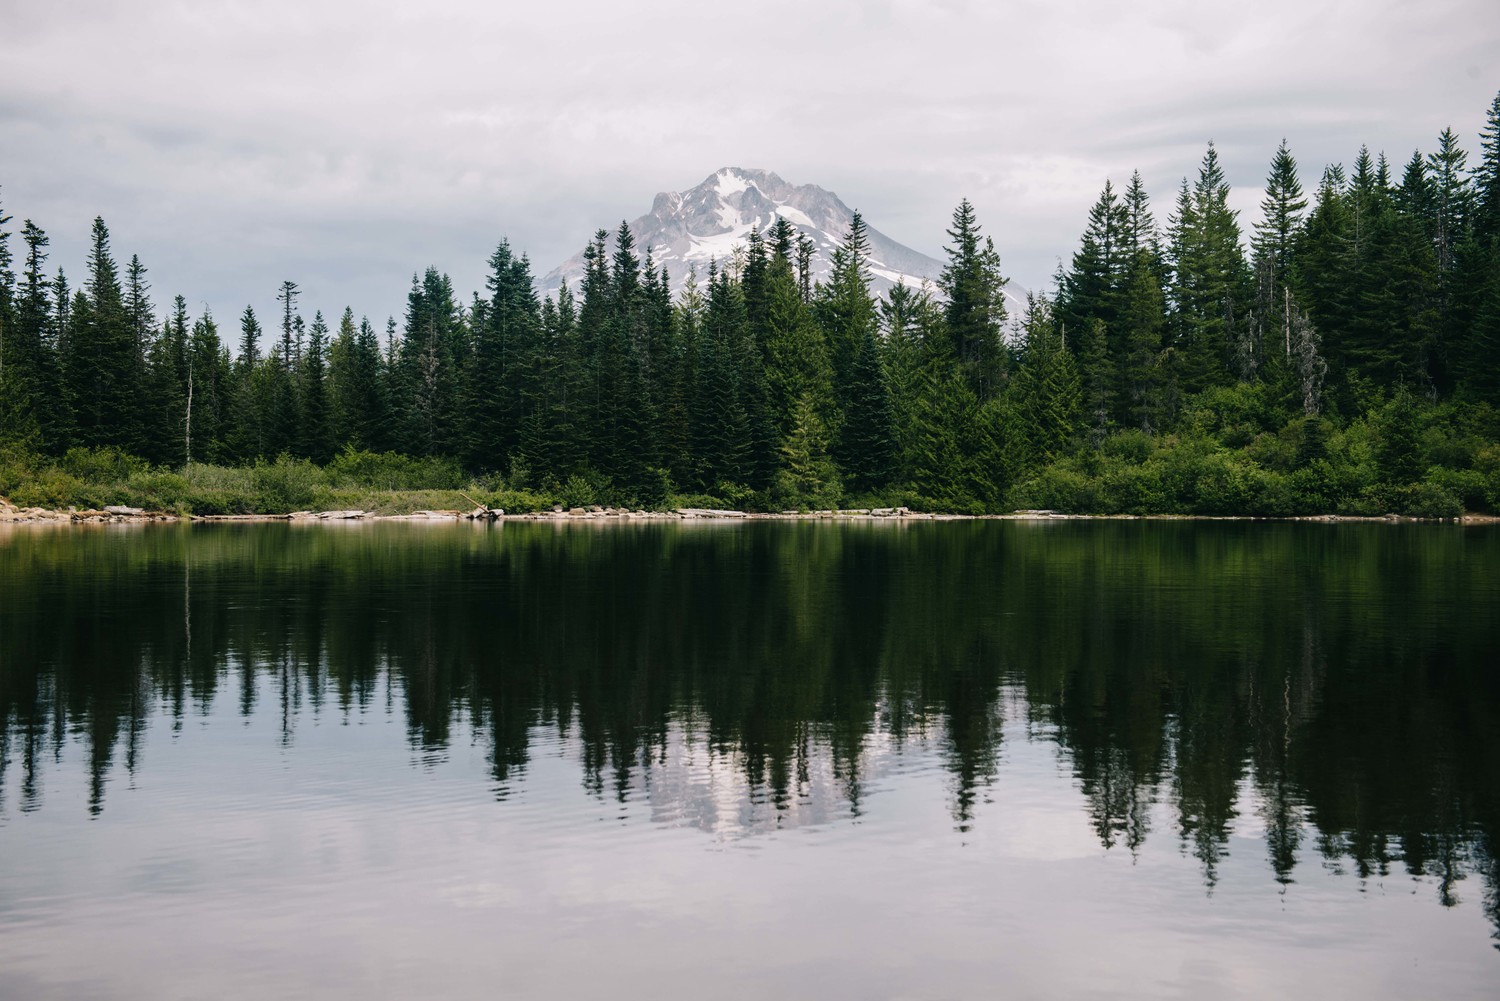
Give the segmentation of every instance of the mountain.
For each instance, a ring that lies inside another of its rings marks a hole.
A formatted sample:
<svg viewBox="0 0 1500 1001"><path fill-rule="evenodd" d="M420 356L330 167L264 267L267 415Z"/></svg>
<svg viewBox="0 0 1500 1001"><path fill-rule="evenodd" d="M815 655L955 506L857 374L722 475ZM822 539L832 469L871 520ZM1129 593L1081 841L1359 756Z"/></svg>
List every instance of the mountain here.
<svg viewBox="0 0 1500 1001"><path fill-rule="evenodd" d="M812 265L814 281L827 279L833 250L841 244L854 214L835 194L815 185L792 185L770 171L726 166L689 191L657 193L651 211L629 223L641 256L650 247L657 265L667 265L675 289L680 289L691 265L696 267L700 285L705 279L711 258L722 266L731 259L735 247L746 243L753 226L766 234L779 216L788 220L817 246ZM873 291L880 295L900 281L917 288L925 281L935 282L944 264L907 247L869 227L870 264ZM553 294L564 279L576 292L584 272L582 251L542 277L541 291ZM1019 316L1026 292L1012 284L1007 286L1007 308L1012 317Z"/></svg>

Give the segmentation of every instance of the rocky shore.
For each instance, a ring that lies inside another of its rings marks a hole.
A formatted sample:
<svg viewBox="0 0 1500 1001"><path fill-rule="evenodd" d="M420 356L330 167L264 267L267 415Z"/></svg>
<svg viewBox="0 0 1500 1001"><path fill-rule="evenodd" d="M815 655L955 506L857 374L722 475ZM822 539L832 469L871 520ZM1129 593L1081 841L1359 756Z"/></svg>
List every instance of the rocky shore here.
<svg viewBox="0 0 1500 1001"><path fill-rule="evenodd" d="M1465 524L1492 524L1500 521L1495 515L1469 514L1459 519L1425 519L1391 514L1378 517L1327 515L1280 518L1253 516L1144 515L1119 514L1109 515L1070 514L1044 510L1025 510L1002 514L969 515L915 512L905 507L808 511L758 512L704 508L681 508L663 511L596 506L565 508L558 506L543 512L508 513L503 510L479 507L469 510L422 510L400 515L379 514L360 510L300 511L287 514L190 515L111 505L102 509L70 509L61 511L35 507L19 508L0 497L0 524L114 524L149 523L358 522L445 522L546 521L561 523L595 521L724 521L788 520L817 521L897 520L904 521L999 520L1215 520L1300 521L1350 523L1376 523L1446 521Z"/></svg>

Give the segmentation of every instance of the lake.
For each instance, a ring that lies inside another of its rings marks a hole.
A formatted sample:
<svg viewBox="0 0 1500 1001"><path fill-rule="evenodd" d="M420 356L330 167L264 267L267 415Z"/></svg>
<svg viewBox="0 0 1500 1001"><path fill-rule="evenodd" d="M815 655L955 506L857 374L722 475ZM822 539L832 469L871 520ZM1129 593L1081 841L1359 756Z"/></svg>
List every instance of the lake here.
<svg viewBox="0 0 1500 1001"><path fill-rule="evenodd" d="M1465 526L1128 521L549 524L545 523L27 527L0 530L0 998L1087 998L1494 998L1500 968L1500 529Z"/></svg>

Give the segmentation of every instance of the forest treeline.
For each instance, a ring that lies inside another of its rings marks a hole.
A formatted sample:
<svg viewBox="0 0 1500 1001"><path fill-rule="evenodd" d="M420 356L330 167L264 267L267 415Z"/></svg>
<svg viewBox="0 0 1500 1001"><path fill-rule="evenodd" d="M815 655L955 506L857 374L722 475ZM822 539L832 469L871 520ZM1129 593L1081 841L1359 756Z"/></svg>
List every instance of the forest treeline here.
<svg viewBox="0 0 1500 1001"><path fill-rule="evenodd" d="M1051 296L1030 296L1023 316L1007 316L1000 258L967 199L953 213L945 266L935 286L871 293L866 226L857 212L824 282L812 282L806 244L786 219L751 236L743 253L690 276L680 292L625 225L592 238L580 287L540 297L528 259L502 241L489 260L486 288L465 301L436 267L413 278L403 322L302 314L296 282L282 284L274 318L246 308L231 334L207 311L192 317L181 295L159 316L143 262L117 265L105 221L96 218L82 285L46 268L48 236L28 218L15 234L0 222L0 493L59 504L94 470L118 467L121 497L200 511L227 505L211 486L226 465L317 472L339 458L345 468L432 468L542 503L580 501L658 506L685 500L764 510L888 504L967 512L1039 507L1074 511L1284 515L1320 513L1448 515L1500 507L1500 94L1490 106L1475 164L1450 129L1399 167L1362 147L1350 166L1330 165L1308 191L1285 141L1271 159L1261 220L1243 233L1213 144L1160 223L1138 172L1120 190L1107 181Z"/></svg>

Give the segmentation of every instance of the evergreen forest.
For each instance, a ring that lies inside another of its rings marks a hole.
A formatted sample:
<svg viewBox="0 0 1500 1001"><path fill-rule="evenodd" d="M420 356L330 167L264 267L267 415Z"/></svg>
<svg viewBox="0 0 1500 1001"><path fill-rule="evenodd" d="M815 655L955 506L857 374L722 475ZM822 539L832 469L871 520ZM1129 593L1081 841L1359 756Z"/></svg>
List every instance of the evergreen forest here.
<svg viewBox="0 0 1500 1001"><path fill-rule="evenodd" d="M195 513L269 512L367 502L371 491L462 491L508 509L605 504L650 508L701 506L773 511L894 506L969 514L1038 508L1072 512L1290 516L1500 513L1500 94L1494 99L1473 157L1450 128L1399 166L1365 147L1307 184L1285 141L1270 158L1260 222L1242 228L1213 143L1161 220L1140 174L1104 186L1050 295L1030 295L1021 316L1006 313L1001 257L966 199L951 215L944 270L934 285L872 294L866 226L857 212L824 281L811 281L807 244L784 218L674 293L672 276L638 248L627 225L592 237L580 285L541 297L527 257L502 241L489 259L485 289L465 299L437 267L413 276L404 317L376 325L352 309L306 317L295 281L280 286L275 316L191 314L182 294L161 310L139 257L120 265L104 220L95 218L82 280L49 268L47 233L0 210L0 495L38 507L124 503Z"/></svg>

